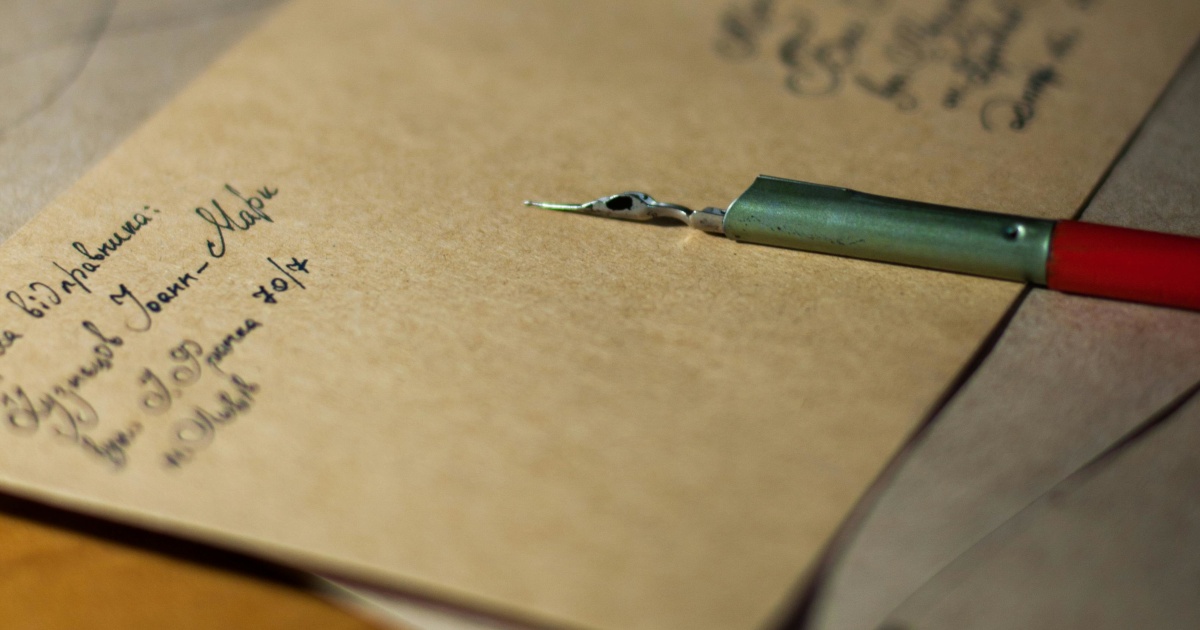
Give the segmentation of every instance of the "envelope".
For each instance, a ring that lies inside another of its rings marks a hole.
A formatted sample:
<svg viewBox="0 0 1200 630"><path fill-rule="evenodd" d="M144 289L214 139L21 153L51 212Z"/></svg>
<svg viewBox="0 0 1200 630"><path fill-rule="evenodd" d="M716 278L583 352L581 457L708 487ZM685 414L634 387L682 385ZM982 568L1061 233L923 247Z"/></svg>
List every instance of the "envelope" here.
<svg viewBox="0 0 1200 630"><path fill-rule="evenodd" d="M683 205L724 205L762 172L928 201L1051 217L1071 215L1162 87L1193 37L1186 3L1161 2L1163 14L1132 3L993 5L616 2L590 8L551 2L364 2L349 5L309 0L286 6L0 249L4 303L0 401L6 423L0 477L5 488L43 500L535 623L576 627L752 627L776 619L845 514L959 371L1020 289L1009 283L737 244L701 233L527 210L522 199L581 201L634 188ZM1116 55L1111 43L1149 35L1161 45L1138 55Z"/></svg>

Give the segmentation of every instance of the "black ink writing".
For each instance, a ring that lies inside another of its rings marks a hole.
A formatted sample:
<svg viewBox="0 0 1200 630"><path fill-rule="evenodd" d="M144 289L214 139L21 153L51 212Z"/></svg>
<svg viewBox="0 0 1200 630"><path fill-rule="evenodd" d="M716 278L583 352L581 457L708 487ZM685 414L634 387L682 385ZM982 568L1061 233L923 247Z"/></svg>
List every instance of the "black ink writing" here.
<svg viewBox="0 0 1200 630"><path fill-rule="evenodd" d="M88 283L92 275L100 271L102 264L143 229L153 221L151 215L162 212L147 205L142 208L146 211L135 213L98 245L90 247L80 240L72 241L71 246L85 260L78 264L65 266L57 261L50 262L62 277L54 287L51 282L35 281L27 284L25 289L12 290L5 292L5 299L27 315L39 319L45 316L54 307L63 303L64 298L75 294L76 289L90 295L92 291Z"/></svg>
<svg viewBox="0 0 1200 630"><path fill-rule="evenodd" d="M226 233L235 233L249 230L262 221L273 223L273 219L265 212L266 202L278 194L279 190L265 187L256 190L257 195L245 196L227 183L224 189L237 199L243 208L236 210L232 215L221 205L221 201L214 197L210 202L211 207L195 207L195 214L208 224L216 228L216 237L206 241L207 249L210 256L220 258L226 254Z"/></svg>
<svg viewBox="0 0 1200 630"><path fill-rule="evenodd" d="M974 90L990 84L999 75L1007 70L1006 58L1010 39L1024 20L1024 12L1014 7L1005 11L996 23L982 22L964 30L956 39L956 54L951 64L951 69L961 77L961 82L948 88L943 99L943 105L949 109L956 108Z"/></svg>
<svg viewBox="0 0 1200 630"><path fill-rule="evenodd" d="M284 277L275 277L269 281L269 286L258 285L257 290L252 293L252 297L261 298L265 304L273 304L278 303L275 294L287 291L293 284L303 290L308 289L301 281L297 279L294 273L301 273L308 274L308 259L302 260L292 257L290 262L282 266L268 256L267 261L286 276Z"/></svg>
<svg viewBox="0 0 1200 630"><path fill-rule="evenodd" d="M232 391L226 390L220 392L217 396L216 406L207 408L198 406L187 416L174 424L172 439L175 445L163 454L165 466L172 468L179 468L189 462L201 451L211 445L218 427L228 425L251 410L255 402L255 397L260 390L260 386L246 381L239 376L233 374L230 378L232 385Z"/></svg>
<svg viewBox="0 0 1200 630"><path fill-rule="evenodd" d="M127 317L125 323L127 328L132 331L139 332L143 332L149 330L152 325L152 319L149 312L144 305L128 288L124 283L118 286L118 293L109 295L109 299L118 306L123 306L128 303L136 306L137 315L133 321L136 325Z"/></svg>
<svg viewBox="0 0 1200 630"><path fill-rule="evenodd" d="M7 291L6 299L27 314L38 319L42 318L52 306L61 304L62 300L57 291L50 286L42 282L33 282L28 285L28 290L23 294L17 291Z"/></svg>
<svg viewBox="0 0 1200 630"><path fill-rule="evenodd" d="M1014 131L1023 131L1036 116L1038 104L1047 89L1059 83L1059 76L1053 67L1047 66L1035 70L1028 76L1025 88L1019 98L991 98L983 107L980 115L983 128L989 131L1004 127Z"/></svg>
<svg viewBox="0 0 1200 630"><path fill-rule="evenodd" d="M105 260L110 256L116 253L118 249L132 238L153 220L146 214L140 212L132 215L131 219L126 221L93 251L80 241L76 241L72 243L73 248L81 255L90 261L97 263ZM160 210L144 206L145 211L157 214Z"/></svg>
<svg viewBox="0 0 1200 630"><path fill-rule="evenodd" d="M811 42L810 38L814 29L813 22L803 18L798 24L796 33L785 40L780 49L780 59L789 70L785 83L790 92L803 96L820 96L833 93L842 85L844 73L851 65L867 30L866 24L862 22L851 22L834 38L818 42Z"/></svg>
<svg viewBox="0 0 1200 630"><path fill-rule="evenodd" d="M183 395L183 390L199 381L202 375L200 362L203 357L203 349L197 342L186 339L167 351L172 364L167 370L168 378L163 380L151 368L145 368L137 379L139 384L145 388L140 400L141 408L152 414L160 414L170 409L175 399Z"/></svg>
<svg viewBox="0 0 1200 630"><path fill-rule="evenodd" d="M19 339L23 338L23 335L9 330L0 331L0 356L5 356L9 349L12 348Z"/></svg>
<svg viewBox="0 0 1200 630"><path fill-rule="evenodd" d="M782 75L783 88L796 97L810 99L840 98L850 92L868 95L904 112L918 111L927 103L938 103L943 109L975 111L984 130L1026 130L1044 107L1049 86L1066 86L1062 61L1075 49L1081 36L1080 19L1099 4L1096 0L1065 0L1034 3L1005 0L940 0L923 9L885 0L840 0L838 10L817 11L801 0L732 0L719 17L715 50L720 57L735 64L768 64ZM1044 39L1049 59L1037 58L1039 36ZM1040 24L1064 24L1039 33Z"/></svg>
<svg viewBox="0 0 1200 630"><path fill-rule="evenodd" d="M235 347L241 343L253 331L259 328L263 325L254 319L246 319L243 324L235 329L235 331L225 336L220 343L214 345L205 360L211 368L223 374L220 364L227 357L234 352Z"/></svg>
<svg viewBox="0 0 1200 630"><path fill-rule="evenodd" d="M96 324L90 321L84 321L81 326L100 343L94 345L88 359L46 392L32 394L18 384L0 393L0 405L3 409L4 419L8 426L22 433L33 434L44 424L52 420L55 434L74 442L79 442L82 429L94 426L99 418L93 406L79 394L79 390L102 373L112 369L115 356L115 349L123 345L124 341L119 337L105 335Z"/></svg>
<svg viewBox="0 0 1200 630"><path fill-rule="evenodd" d="M207 263L198 269L195 275L189 272L179 276L170 284L155 294L153 299L142 300L124 284L120 284L117 292L108 296L111 301L118 306L130 306L131 314L126 316L126 326L129 330L137 332L145 332L153 326L153 316L162 312L167 305L179 298L181 294L198 281L198 276L209 267Z"/></svg>
<svg viewBox="0 0 1200 630"><path fill-rule="evenodd" d="M88 436L82 436L80 443L84 450L108 462L117 470L123 469L127 465L128 459L127 449L131 446L143 429L143 424L135 422L128 427L103 440L97 441Z"/></svg>
<svg viewBox="0 0 1200 630"><path fill-rule="evenodd" d="M99 265L94 263L86 262L74 267L68 269L57 262L53 262L54 267L67 277L67 279L60 281L59 287L65 294L69 295L73 294L73 290L77 288L81 289L86 293L90 294L91 290L84 281L88 279L90 274L97 272L99 269Z"/></svg>
<svg viewBox="0 0 1200 630"><path fill-rule="evenodd" d="M732 5L723 12L720 19L720 33L715 46L717 53L731 60L739 61L754 57L760 49L762 37L771 24L775 6L775 0L752 0L745 5Z"/></svg>

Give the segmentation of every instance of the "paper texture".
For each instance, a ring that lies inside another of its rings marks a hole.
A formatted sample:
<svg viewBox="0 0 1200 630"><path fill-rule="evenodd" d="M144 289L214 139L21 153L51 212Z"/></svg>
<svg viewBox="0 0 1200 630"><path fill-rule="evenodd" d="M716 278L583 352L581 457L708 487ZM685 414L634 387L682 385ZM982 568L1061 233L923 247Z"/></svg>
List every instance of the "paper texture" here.
<svg viewBox="0 0 1200 630"><path fill-rule="evenodd" d="M69 185L258 22L269 2L127 0L8 3L0 5L0 164L0 237L5 238ZM249 625L259 628L365 628L367 624L324 602L307 590L263 579L259 564L227 561L229 555L145 535L142 531L63 514L0 494L0 540L4 541L0 575L0 617L8 627L120 629L168 625L179 630ZM46 593L70 593L68 605Z"/></svg>
<svg viewBox="0 0 1200 630"><path fill-rule="evenodd" d="M849 508L1016 294L1011 284L735 244L700 234L531 211L518 206L523 197L578 201L635 187L684 204L726 203L761 171L931 201L1059 217L1071 214L1155 96L1194 35L1191 4L1162 2L1175 18L1136 5L1031 3L1021 15L1022 58L951 110L936 105L956 79L944 61L903 66L918 102L869 93L870 76L894 76L898 62L885 56L893 26L911 17L936 23L997 18L987 6L921 4L815 7L808 39L792 37L796 6L618 2L588 8L549 2L364 3L301 2L288 7L6 244L0 254L8 299L0 374L7 434L1 446L6 487L51 500L535 621L593 627L751 627L769 621ZM730 51L730 10L758 26L760 55L747 60ZM1162 44L1135 57L1113 53L1132 32ZM830 64L832 42L863 41L861 57ZM792 84L823 73L840 77L827 92ZM1104 99L1114 80L1128 92L1122 99Z"/></svg>
<svg viewBox="0 0 1200 630"><path fill-rule="evenodd" d="M1033 290L985 362L920 437L850 535L821 591L817 628L833 630L879 626L906 620L921 628L938 627L931 619L912 619L909 600L956 610L971 607L978 628L994 622L984 612L1030 610L1020 623L1001 613L1006 624L1026 627L1192 627L1197 610L1195 599L1173 597L1172 585L1192 585L1188 578L1156 563L1160 578L1148 582L1126 578L1119 596L1106 576L1127 575L1149 559L1186 556L1190 537L1157 533L1158 522L1187 516L1163 508L1174 502L1186 511L1196 486L1184 475L1162 474L1160 465L1121 463L1119 477L1106 473L1087 482L1089 496L1104 496L1106 516L1085 527L1079 523L1095 516L1091 502L1079 503L1070 495L1080 482L1063 480L1200 381L1200 315L1190 312ZM1194 54L1082 215L1086 221L1200 236L1200 184L1193 175L1200 166L1200 55ZM1005 580L1023 571L1023 584L988 582L991 602L958 587L964 572L996 577L988 563L1001 561L990 540L1017 536L1023 542L1005 549ZM1161 453L1162 466L1175 467L1170 443L1157 440L1138 449ZM1070 519L1081 528L1073 543L1054 523ZM1086 545L1093 562L1076 562ZM1106 545L1094 544L1094 535L1112 535ZM937 622L963 625L960 620L941 618ZM1131 618L1153 614L1137 624Z"/></svg>

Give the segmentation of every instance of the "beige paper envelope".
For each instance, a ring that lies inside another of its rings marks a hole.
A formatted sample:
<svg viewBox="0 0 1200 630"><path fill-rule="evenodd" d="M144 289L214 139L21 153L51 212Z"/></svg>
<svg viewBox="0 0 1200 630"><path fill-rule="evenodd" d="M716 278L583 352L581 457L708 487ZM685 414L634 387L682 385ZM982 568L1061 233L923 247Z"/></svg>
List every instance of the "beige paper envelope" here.
<svg viewBox="0 0 1200 630"><path fill-rule="evenodd" d="M755 627L776 615L844 514L978 345L1019 287L993 281L738 244L697 233L528 210L522 198L579 201L635 187L686 204L727 203L761 171L932 201L1053 217L1073 212L1170 75L1195 34L1197 8L1190 3L1032 3L1002 10L968 3L744 4L629 1L592 6L552 2L299 2L284 9L1 249L5 353L0 359L1 474L7 488L52 501L528 620L582 627ZM982 31L1003 61L985 81L954 64L954 46ZM916 22L921 62L899 56ZM1160 45L1128 54L1143 37Z"/></svg>

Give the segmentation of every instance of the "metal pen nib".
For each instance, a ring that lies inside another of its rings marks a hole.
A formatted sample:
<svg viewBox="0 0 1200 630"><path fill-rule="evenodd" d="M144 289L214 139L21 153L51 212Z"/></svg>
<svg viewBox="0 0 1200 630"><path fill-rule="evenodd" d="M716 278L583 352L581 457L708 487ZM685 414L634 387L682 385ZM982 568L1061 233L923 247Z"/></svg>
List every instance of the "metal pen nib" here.
<svg viewBox="0 0 1200 630"><path fill-rule="evenodd" d="M581 204L524 203L529 206L628 220L672 219L737 241L1033 283L1058 290L1200 310L1200 239L1069 221L1058 221L956 208L862 193L846 189L760 175L726 210L711 207L697 212L682 206L658 202L642 192L628 192Z"/></svg>
<svg viewBox="0 0 1200 630"><path fill-rule="evenodd" d="M644 221L657 218L671 218L738 241L1044 284L1050 237L1055 225L1050 221L946 207L861 193L849 189L761 176L725 210L712 208L697 212L681 206L658 202L644 193L628 192L577 205L525 203L535 206L606 217Z"/></svg>
<svg viewBox="0 0 1200 630"><path fill-rule="evenodd" d="M675 219L694 228L717 234L723 234L723 221L726 210L717 208L706 208L699 212L680 205L660 202L645 193L632 191L601 198L581 204L566 204L526 201L524 205L559 211L626 220L643 221L658 219Z"/></svg>

